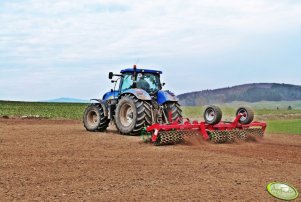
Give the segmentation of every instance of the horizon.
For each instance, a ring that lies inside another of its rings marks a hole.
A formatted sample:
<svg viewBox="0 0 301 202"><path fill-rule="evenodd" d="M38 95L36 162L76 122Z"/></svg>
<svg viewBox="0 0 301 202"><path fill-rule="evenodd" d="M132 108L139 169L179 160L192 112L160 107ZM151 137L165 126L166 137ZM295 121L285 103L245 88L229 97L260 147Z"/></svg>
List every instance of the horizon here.
<svg viewBox="0 0 301 202"><path fill-rule="evenodd" d="M59 100L63 100L62 102L67 102L78 103L87 102L91 100L89 99L94 99L96 98L80 99L82 98L72 97L53 97L53 98L37 100L0 100L1 101L7 101L26 102L60 102ZM287 86L297 86L301 87L301 85L290 84L286 83L267 83L262 82L258 83L249 83L241 84L233 86L224 87L213 89L203 89L196 91L186 92L179 94L176 95L179 96L192 93L196 93L206 91L212 91L225 89L229 88L233 88L243 86L249 85L268 84L289 85ZM267 100L263 100L261 101L265 101ZM300 100L295 100L298 101ZM270 101L273 102L275 101ZM70 101L67 101L68 100ZM78 102L75 102L76 101Z"/></svg>
<svg viewBox="0 0 301 202"><path fill-rule="evenodd" d="M204 0L199 1L189 0L184 3L180 1L162 2L157 0L150 2L127 1L113 0L108 1L100 0L79 0L75 3L65 0L42 1L38 0L29 0L7 1L0 1L0 53L0 100L9 100L32 101L67 97L81 99L99 98L113 87L107 76L110 71L117 73L122 69L131 68L136 62L139 68L163 70L162 81L167 84L165 88L179 94L209 89L217 89L229 86L235 86L248 83L284 83L301 86L300 73L301 59L300 55L301 49L301 2L293 0L289 1L256 0L251 2L240 1L216 1L212 2Z"/></svg>

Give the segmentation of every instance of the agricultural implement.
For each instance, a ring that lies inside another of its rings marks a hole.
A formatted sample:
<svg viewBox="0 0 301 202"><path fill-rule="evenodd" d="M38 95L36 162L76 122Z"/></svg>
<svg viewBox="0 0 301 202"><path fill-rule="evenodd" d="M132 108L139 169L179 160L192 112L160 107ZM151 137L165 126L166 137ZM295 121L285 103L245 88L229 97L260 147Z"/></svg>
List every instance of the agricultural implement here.
<svg viewBox="0 0 301 202"><path fill-rule="evenodd" d="M161 83L160 76L163 71L144 69L138 69L135 64L134 67L126 69L120 71L120 74L109 73L109 78L114 85L114 89L104 94L102 99L92 99L93 103L86 108L83 118L84 127L90 132L105 131L111 122L115 124L120 133L126 135L142 135L144 140L153 142L156 145L175 144L184 141L186 137L197 135L201 135L206 140L210 140L217 143L228 142L232 141L237 138L244 140L249 136L253 134L262 136L266 127L266 123L253 122L254 112L248 108L239 108L236 114L236 119L232 122L221 122L222 114L221 110L216 106L209 106L204 113L204 118L205 122L189 121L183 121L182 112L177 98L171 91L162 89L165 83ZM118 77L114 81L113 77Z"/></svg>
<svg viewBox="0 0 301 202"><path fill-rule="evenodd" d="M207 141L211 141L215 143L223 143L232 142L236 140L243 141L259 137L263 137L266 127L266 122L253 122L254 114L251 108L245 107L241 107L236 111L236 115L235 119L231 122L225 122L221 121L222 113L219 107L213 105L206 108L204 114L204 121L200 122L196 121L192 121L192 122L188 119L182 124L176 121L172 122L169 124L155 124L146 128L141 134L142 140L145 142L152 142L156 145L163 145L176 144L181 143L187 141L191 137L201 137Z"/></svg>

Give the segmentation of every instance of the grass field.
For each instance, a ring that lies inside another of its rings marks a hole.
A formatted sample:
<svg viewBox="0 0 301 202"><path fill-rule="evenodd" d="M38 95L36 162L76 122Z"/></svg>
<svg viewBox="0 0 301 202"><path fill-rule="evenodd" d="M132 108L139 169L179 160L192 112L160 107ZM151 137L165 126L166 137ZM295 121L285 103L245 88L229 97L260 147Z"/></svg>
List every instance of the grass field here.
<svg viewBox="0 0 301 202"><path fill-rule="evenodd" d="M0 101L0 116L10 116L14 117L29 116L38 116L42 118L61 119L65 119L82 120L83 112L87 104L67 103L56 103L22 102ZM270 108L266 108L260 107L261 105L257 104L258 108L254 103L252 108L255 108L256 119L266 121L268 125L267 131L271 133L301 134L301 109L295 109L289 110L285 107L279 110ZM192 119L202 120L204 107L183 107L183 116L188 117ZM235 115L235 111L236 109L235 104L233 105L226 104L221 106L223 113L224 120L231 121ZM299 102L295 102L293 106L298 106ZM264 106L269 106L265 101ZM284 106L282 102L280 106ZM277 105L277 102L272 104Z"/></svg>
<svg viewBox="0 0 301 202"><path fill-rule="evenodd" d="M4 101L0 101L0 116L13 116L17 117L26 116L37 116L44 118L52 118L71 119L78 120L76 119L81 119L83 115L83 112L87 104L77 103L52 103L30 102L18 102Z"/></svg>
<svg viewBox="0 0 301 202"><path fill-rule="evenodd" d="M287 120L267 120L267 126L268 124L267 131L269 133L274 133L297 134L301 134L301 119L291 119Z"/></svg>

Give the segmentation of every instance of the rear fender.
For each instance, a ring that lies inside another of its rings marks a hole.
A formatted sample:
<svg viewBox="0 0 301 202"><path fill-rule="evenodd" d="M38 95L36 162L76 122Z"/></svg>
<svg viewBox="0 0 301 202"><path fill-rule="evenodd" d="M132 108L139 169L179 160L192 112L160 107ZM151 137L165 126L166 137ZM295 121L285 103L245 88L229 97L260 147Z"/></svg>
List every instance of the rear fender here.
<svg viewBox="0 0 301 202"><path fill-rule="evenodd" d="M107 118L108 116L108 109L106 108L105 101L100 99L90 99L91 101L95 101L99 104L100 104L104 111L104 114Z"/></svg>
<svg viewBox="0 0 301 202"><path fill-rule="evenodd" d="M167 102L177 102L178 100L175 95L175 94L168 90L166 91L159 90L161 91L158 91L157 98L158 105L159 104L161 105Z"/></svg>
<svg viewBox="0 0 301 202"><path fill-rule="evenodd" d="M120 95L121 98L121 96L126 94L130 94L134 95L137 99L142 100L148 101L146 100L151 100L151 96L145 91L141 89L129 89L125 91Z"/></svg>

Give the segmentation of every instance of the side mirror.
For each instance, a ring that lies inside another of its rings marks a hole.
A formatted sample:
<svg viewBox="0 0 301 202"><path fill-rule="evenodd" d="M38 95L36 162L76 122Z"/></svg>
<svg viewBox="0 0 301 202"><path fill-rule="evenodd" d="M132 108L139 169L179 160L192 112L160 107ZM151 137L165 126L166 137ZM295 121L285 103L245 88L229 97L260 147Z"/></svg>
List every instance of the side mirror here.
<svg viewBox="0 0 301 202"><path fill-rule="evenodd" d="M109 79L112 79L114 75L113 72L109 72Z"/></svg>

